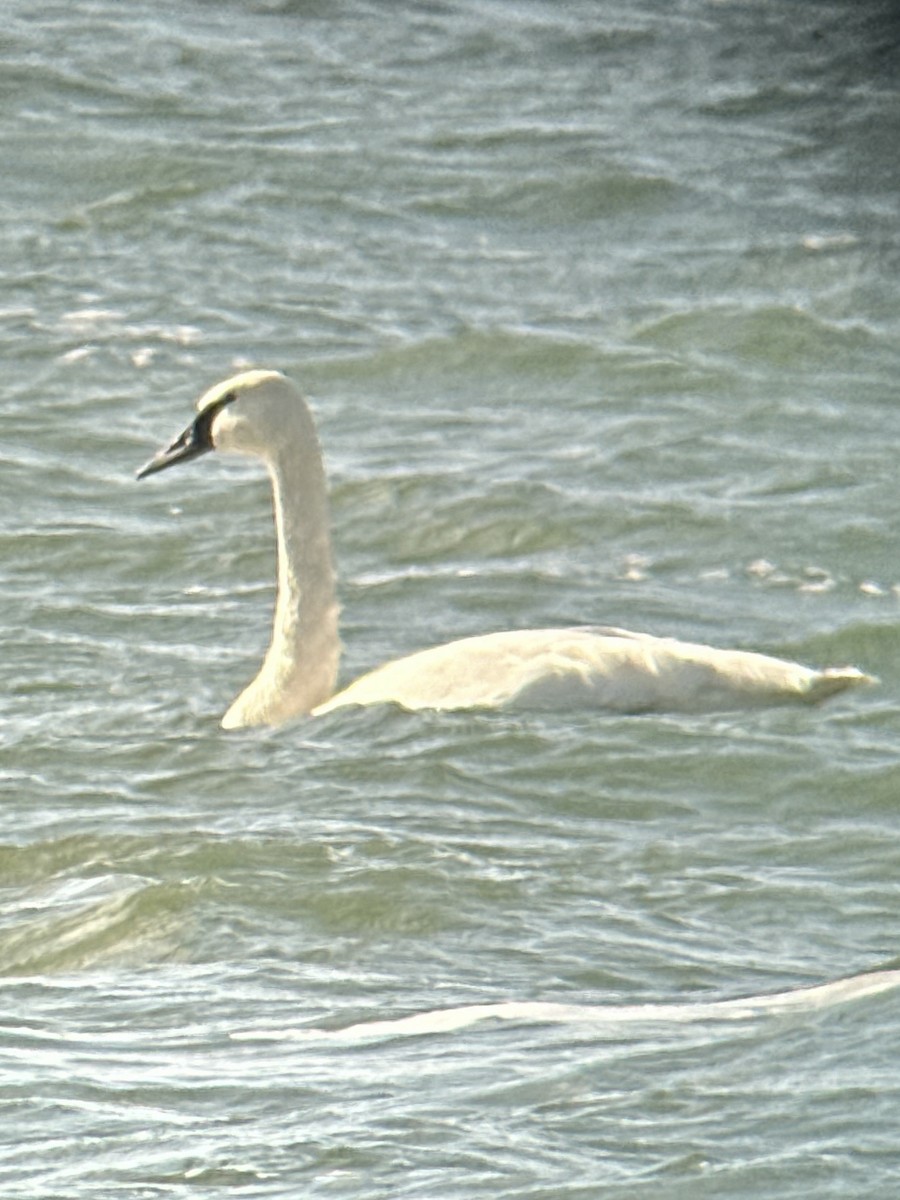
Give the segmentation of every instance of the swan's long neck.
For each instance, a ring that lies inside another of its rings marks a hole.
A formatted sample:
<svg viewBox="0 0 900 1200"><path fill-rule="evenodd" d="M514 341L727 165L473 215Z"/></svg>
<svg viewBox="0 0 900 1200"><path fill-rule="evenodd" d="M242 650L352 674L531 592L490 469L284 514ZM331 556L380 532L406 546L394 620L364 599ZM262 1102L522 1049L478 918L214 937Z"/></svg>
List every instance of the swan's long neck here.
<svg viewBox="0 0 900 1200"><path fill-rule="evenodd" d="M259 724L275 725L308 712L333 695L340 656L338 616L324 468L311 416L304 408L297 412L297 428L285 427L267 461L272 486L277 545L277 592L271 642L258 675L231 705L221 723L227 728Z"/></svg>

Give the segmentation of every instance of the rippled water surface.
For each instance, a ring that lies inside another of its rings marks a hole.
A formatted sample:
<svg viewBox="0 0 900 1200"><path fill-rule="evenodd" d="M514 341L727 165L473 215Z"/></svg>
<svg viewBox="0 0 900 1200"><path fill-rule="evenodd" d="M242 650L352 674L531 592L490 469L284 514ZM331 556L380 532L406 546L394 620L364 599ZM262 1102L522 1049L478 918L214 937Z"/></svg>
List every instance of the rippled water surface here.
<svg viewBox="0 0 900 1200"><path fill-rule="evenodd" d="M249 1196L382 1198L895 1197L898 1131L900 524L897 519L898 31L892 4L678 2L216 3L10 2L4 9L0 184L3 798L0 808L0 1194L12 1198ZM271 619L273 550L267 482L254 465L212 457L138 485L133 470L187 422L196 393L247 363L287 370L313 398L327 459L343 609L344 677L430 643L486 630L596 621L873 671L882 684L823 708L703 717L345 711L280 730L224 734L217 721L259 663Z"/></svg>

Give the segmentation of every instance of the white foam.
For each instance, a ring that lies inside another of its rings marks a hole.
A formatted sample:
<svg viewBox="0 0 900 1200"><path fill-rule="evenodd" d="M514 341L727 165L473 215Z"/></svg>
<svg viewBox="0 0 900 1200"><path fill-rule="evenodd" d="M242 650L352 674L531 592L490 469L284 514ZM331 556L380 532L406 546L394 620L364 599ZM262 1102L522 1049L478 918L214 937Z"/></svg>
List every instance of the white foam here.
<svg viewBox="0 0 900 1200"><path fill-rule="evenodd" d="M486 1020L494 1020L533 1024L577 1024L600 1027L615 1027L648 1023L688 1024L693 1022L746 1020L769 1014L822 1010L889 990L900 986L900 969L865 973L819 985L729 1000L664 1004L606 1005L573 1005L537 1002L509 1002L469 1005L430 1011L399 1018L361 1022L341 1029L301 1028L248 1030L231 1034L237 1040L323 1040L350 1042L449 1033Z"/></svg>

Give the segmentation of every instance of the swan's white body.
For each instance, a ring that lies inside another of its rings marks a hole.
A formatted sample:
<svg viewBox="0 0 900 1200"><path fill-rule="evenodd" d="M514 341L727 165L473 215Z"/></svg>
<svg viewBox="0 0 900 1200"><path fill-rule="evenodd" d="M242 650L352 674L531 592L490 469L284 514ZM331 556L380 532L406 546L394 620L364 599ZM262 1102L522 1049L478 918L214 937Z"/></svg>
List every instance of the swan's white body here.
<svg viewBox="0 0 900 1200"><path fill-rule="evenodd" d="M272 482L278 553L277 590L272 640L258 675L230 706L221 723L227 728L280 723L303 714L319 715L343 706L394 703L409 709L494 708L511 705L536 708L593 708L623 712L720 710L794 701L814 703L871 679L855 668L814 669L751 652L724 650L610 628L543 629L493 633L452 642L385 664L335 694L340 651L338 618L324 470L312 415L295 385L279 372L250 370L212 388L198 400L198 418L184 434L143 468L140 477L212 449L256 456L266 464Z"/></svg>
<svg viewBox="0 0 900 1200"><path fill-rule="evenodd" d="M693 712L765 705L791 699L817 702L865 678L853 668L819 671L756 653L725 650L611 628L583 628L498 632L459 640L397 660L366 674L314 710L317 715L347 704L371 704L389 700L411 709L496 708L513 705L535 709L591 708L631 713L659 710Z"/></svg>

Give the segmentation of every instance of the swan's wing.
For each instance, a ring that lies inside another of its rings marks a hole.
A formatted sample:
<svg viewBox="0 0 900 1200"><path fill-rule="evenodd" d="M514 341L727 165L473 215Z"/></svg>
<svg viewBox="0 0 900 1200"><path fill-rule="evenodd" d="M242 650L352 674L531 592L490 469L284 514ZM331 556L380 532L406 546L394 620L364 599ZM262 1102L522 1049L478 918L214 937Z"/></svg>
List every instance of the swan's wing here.
<svg viewBox="0 0 900 1200"><path fill-rule="evenodd" d="M314 711L319 714L340 706L394 703L410 709L442 709L518 707L546 709L592 708L623 712L668 711L710 711L792 701L814 702L869 679L853 668L822 672L764 655L735 650L723 650L609 627L504 632L464 639L395 660L361 678Z"/></svg>

